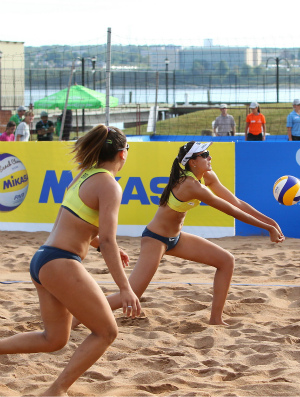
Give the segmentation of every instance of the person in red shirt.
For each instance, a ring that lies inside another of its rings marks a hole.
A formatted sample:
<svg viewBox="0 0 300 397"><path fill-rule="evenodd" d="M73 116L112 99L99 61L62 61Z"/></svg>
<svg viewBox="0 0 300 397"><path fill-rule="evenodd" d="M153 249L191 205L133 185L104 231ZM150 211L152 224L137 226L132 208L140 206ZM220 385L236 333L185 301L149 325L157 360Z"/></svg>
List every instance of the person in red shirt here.
<svg viewBox="0 0 300 397"><path fill-rule="evenodd" d="M6 127L6 128L5 132L1 134L0 139L0 141L14 141L15 139L14 133L16 129L16 123L12 121L9 121Z"/></svg>
<svg viewBox="0 0 300 397"><path fill-rule="evenodd" d="M260 111L259 104L256 102L252 102L249 107L251 109L252 113L248 114L246 119L245 138L246 141L264 141L265 139L266 127L266 121L264 115L260 113Z"/></svg>

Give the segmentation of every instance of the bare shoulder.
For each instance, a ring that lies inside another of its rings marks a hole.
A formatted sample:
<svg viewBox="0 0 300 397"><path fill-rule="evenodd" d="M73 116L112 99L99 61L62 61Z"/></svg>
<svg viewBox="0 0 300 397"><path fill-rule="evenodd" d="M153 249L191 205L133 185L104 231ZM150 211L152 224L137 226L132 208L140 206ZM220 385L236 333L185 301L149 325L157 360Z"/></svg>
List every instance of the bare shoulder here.
<svg viewBox="0 0 300 397"><path fill-rule="evenodd" d="M116 192L122 193L122 189L120 185L110 174L106 173L98 173L94 175L93 176L93 183L102 194L106 192L106 191L111 192Z"/></svg>
<svg viewBox="0 0 300 397"><path fill-rule="evenodd" d="M215 182L219 182L219 179L214 171L211 170L204 173L203 177L205 185L208 186L214 183Z"/></svg>
<svg viewBox="0 0 300 397"><path fill-rule="evenodd" d="M86 204L92 208L97 208L99 205L99 203L120 202L122 195L122 191L121 187L117 181L110 175L106 173L99 173L95 174L86 180L80 189L80 197Z"/></svg>

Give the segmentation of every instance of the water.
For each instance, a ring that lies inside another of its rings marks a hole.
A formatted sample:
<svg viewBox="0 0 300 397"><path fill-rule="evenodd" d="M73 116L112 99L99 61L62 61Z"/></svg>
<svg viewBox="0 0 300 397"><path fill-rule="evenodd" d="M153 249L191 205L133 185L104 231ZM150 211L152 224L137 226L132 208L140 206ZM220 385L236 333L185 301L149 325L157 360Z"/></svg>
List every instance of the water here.
<svg viewBox="0 0 300 397"><path fill-rule="evenodd" d="M266 88L262 87L254 88L236 88L213 88L209 90L207 88L179 89L174 90L171 88L168 89L168 96L166 89L159 89L156 100L160 103L166 103L168 98L168 104L173 104L177 102L184 102L182 103L195 102L206 103L210 101L213 103L245 103L254 101L261 102L277 102L277 97L276 88ZM156 89L136 89L132 88L122 89L111 89L111 95L118 98L120 105L129 104L131 97L131 102L140 104L151 103L155 103L156 93ZM60 90L48 89L47 91L43 90L30 90L25 90L25 106ZM300 98L299 90L293 88L281 87L279 91L279 102L292 102L294 98Z"/></svg>

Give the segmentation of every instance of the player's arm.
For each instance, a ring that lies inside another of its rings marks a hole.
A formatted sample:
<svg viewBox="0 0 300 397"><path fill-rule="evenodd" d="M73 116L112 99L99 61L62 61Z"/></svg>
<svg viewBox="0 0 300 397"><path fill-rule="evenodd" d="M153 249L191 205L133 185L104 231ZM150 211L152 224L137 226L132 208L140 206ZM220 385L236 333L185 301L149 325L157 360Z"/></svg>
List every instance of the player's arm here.
<svg viewBox="0 0 300 397"><path fill-rule="evenodd" d="M271 241L278 243L283 241L284 237L281 232L280 233L276 227L262 221L232 204L228 201L214 194L207 187L200 184L196 187L195 183L194 186L193 197L200 200L205 203L241 221L254 226L265 229L269 232Z"/></svg>
<svg viewBox="0 0 300 397"><path fill-rule="evenodd" d="M120 290L120 296L122 301L123 313L128 313L128 307L132 307L132 316L139 315L140 313L140 304L138 299L132 290L124 270L119 248L117 244L116 238L118 222L118 216L122 195L122 191L120 186L113 178L107 177L105 183L102 183L98 191L99 211L99 244L102 255L113 278Z"/></svg>
<svg viewBox="0 0 300 397"><path fill-rule="evenodd" d="M208 171L204 176L205 185L216 195L226 201L230 203L244 212L249 214L257 219L274 227L282 234L282 232L279 226L276 221L257 210L249 204L235 196L233 193L222 184L214 171Z"/></svg>
<svg viewBox="0 0 300 397"><path fill-rule="evenodd" d="M129 257L127 253L121 248L119 246L120 259L121 257L122 264L124 268L129 265ZM99 236L96 236L90 243L91 246L95 248L100 252L101 252L100 247L100 240Z"/></svg>

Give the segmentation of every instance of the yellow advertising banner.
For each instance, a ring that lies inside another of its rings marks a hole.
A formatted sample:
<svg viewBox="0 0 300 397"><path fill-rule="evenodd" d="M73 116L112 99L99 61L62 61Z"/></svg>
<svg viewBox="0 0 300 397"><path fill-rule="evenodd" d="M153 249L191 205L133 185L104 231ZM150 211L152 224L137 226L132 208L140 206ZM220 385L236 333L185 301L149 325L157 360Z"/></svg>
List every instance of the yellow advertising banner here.
<svg viewBox="0 0 300 397"><path fill-rule="evenodd" d="M76 165L72 160L72 143L68 142L0 142L0 230L26 230L30 231L43 230L50 231L54 222L67 187L77 172ZM130 235L140 235L143 228L153 217L158 205L160 196L168 180L172 164L182 143L178 142L130 142L130 148L127 162L116 178L123 189L123 195L119 218L120 228L117 234ZM213 236L218 237L222 235L234 235L234 219L206 205L202 205L188 212L184 225L191 231L206 237L211 235L202 231L213 229ZM235 181L235 143L218 142L209 147L212 158L212 165L222 183L234 193ZM221 234L217 232L218 228L224 230Z"/></svg>

